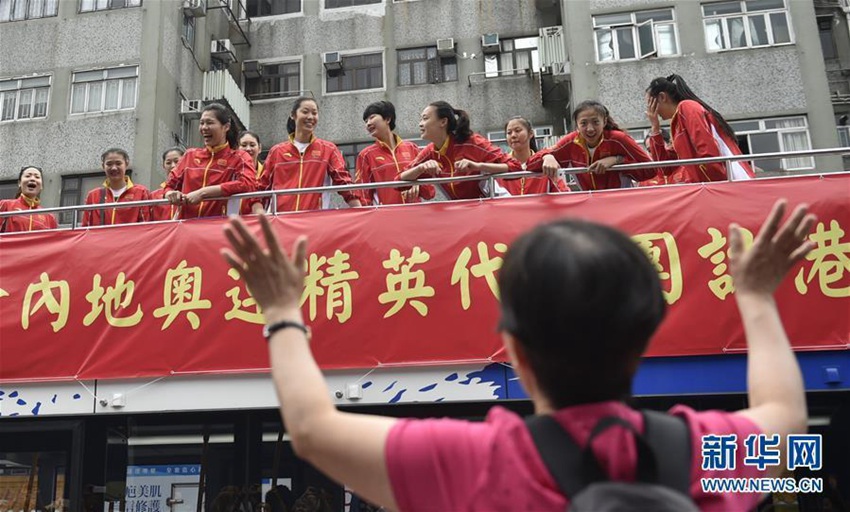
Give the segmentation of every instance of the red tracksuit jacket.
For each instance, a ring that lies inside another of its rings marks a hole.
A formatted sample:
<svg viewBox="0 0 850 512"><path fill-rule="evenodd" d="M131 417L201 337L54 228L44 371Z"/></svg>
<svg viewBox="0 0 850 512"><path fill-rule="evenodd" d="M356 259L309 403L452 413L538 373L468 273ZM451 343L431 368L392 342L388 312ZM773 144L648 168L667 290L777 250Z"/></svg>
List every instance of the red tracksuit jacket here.
<svg viewBox="0 0 850 512"><path fill-rule="evenodd" d="M0 219L0 232L12 232L54 229L58 227L57 221L53 215L49 214L33 214L29 215L17 215ZM0 200L0 212L37 210L40 206L40 200L32 200L21 194L17 199Z"/></svg>
<svg viewBox="0 0 850 512"><path fill-rule="evenodd" d="M259 190L293 189L329 185L343 185L352 183L351 177L346 168L346 164L339 149L332 142L313 137L302 155L293 142L294 138L291 134L290 139L273 146L264 162L265 172L260 181ZM277 197L277 211L300 211L322 209L322 193L307 193L309 194L281 195ZM360 195L351 191L339 192L345 200L360 199Z"/></svg>
<svg viewBox="0 0 850 512"><path fill-rule="evenodd" d="M605 130L602 139L597 146L592 157L583 139L577 131L571 132L559 140L555 146L540 151L531 156L526 165L526 170L538 172L542 170L543 157L547 154L552 154L562 168L575 167L585 167L596 161L609 156L622 156L625 164L634 163L651 162L652 160L648 153L626 133L618 130ZM638 181L652 178L658 173L656 168L629 171L624 173L614 171L598 175L590 173L577 174L576 179L583 190L595 190L621 188L621 174L625 174Z"/></svg>
<svg viewBox="0 0 850 512"><path fill-rule="evenodd" d="M448 137L441 148L437 149L433 143L428 144L408 166L408 169L428 160L436 160L440 165L440 170L435 177L448 177L477 174L477 171L459 173L455 172L454 163L462 159L467 159L479 163L503 163L508 164L508 172L522 171L522 164L506 154L484 137L474 132L469 139L461 143L456 142L453 136ZM485 196L476 180L468 182L448 183L441 186L446 195L452 200L481 198ZM427 177L424 173L421 177Z"/></svg>
<svg viewBox="0 0 850 512"><path fill-rule="evenodd" d="M562 176L556 181L545 177L533 177L509 179L498 179L499 183L509 192L511 196L517 196L548 193L553 192L567 192L568 188ZM507 154L513 156L512 151ZM532 156L536 153L532 151Z"/></svg>
<svg viewBox="0 0 850 512"><path fill-rule="evenodd" d="M131 207L129 208L113 208L101 210L88 210L83 212L82 226L92 226L122 224L150 221L150 207ZM150 193L146 187L134 184L129 177L125 177L126 189L116 200L106 180L102 186L92 190L88 193L85 201L85 205L115 203L147 200L151 199Z"/></svg>
<svg viewBox="0 0 850 512"><path fill-rule="evenodd" d="M207 186L220 185L224 196L255 191L257 187L254 165L250 156L245 151L230 148L227 142L215 148L192 148L187 151L174 169L170 172L166 185L166 191L177 190L186 194ZM184 219L226 215L226 201L203 201L194 205L182 205L180 218Z"/></svg>
<svg viewBox="0 0 850 512"><path fill-rule="evenodd" d="M714 157L721 156L720 149L712 131L712 126L733 154L738 155L742 153L735 140L724 133L710 112L697 102L692 100L683 100L679 104L671 122L671 133L673 144L673 152L666 148L662 136L657 134L651 138L652 152L660 158L666 160ZM723 163L705 164L664 168L670 183L690 183L727 180L727 166ZM740 164L751 178L755 176L748 162L741 161Z"/></svg>
<svg viewBox="0 0 850 512"><path fill-rule="evenodd" d="M172 220L178 208L178 207L172 204L166 204L162 205L151 206L149 215L152 221L159 221ZM158 189L155 190L150 193L150 199L164 199L167 191L165 182L163 182Z"/></svg>
<svg viewBox="0 0 850 512"><path fill-rule="evenodd" d="M359 153L356 163L355 183L361 183L394 181L400 172L407 168L410 162L414 160L420 151L419 147L413 142L405 141L393 133L396 140L396 146L394 151L382 141L378 140L372 145L364 149ZM405 201L400 191L394 188L383 188L363 191L361 199L366 204L403 204ZM432 185L419 185L419 197L413 202L419 202L423 199L433 199L436 191Z"/></svg>

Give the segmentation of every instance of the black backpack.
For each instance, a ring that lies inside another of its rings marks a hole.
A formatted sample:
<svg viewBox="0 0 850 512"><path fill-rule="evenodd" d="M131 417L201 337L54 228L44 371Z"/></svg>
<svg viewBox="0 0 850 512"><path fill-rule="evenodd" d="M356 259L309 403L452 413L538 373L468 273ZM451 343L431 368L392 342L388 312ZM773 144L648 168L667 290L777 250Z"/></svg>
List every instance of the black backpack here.
<svg viewBox="0 0 850 512"><path fill-rule="evenodd" d="M550 415L528 417L526 422L540 456L562 492L570 501L569 511L613 512L618 511L688 512L699 510L689 494L691 466L691 441L688 427L681 418L653 411L642 411L646 433L640 435L631 424L621 418L612 416L603 418L595 425L584 448L580 448L570 434ZM601 468L591 448L592 439L614 425L633 432L638 454L635 482L612 482Z"/></svg>

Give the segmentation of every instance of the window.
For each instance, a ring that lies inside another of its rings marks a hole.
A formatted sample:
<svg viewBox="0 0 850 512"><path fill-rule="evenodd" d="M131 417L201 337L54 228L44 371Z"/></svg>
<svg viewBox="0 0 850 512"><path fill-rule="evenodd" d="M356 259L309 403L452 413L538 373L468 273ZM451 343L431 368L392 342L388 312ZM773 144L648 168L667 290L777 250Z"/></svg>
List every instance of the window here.
<svg viewBox="0 0 850 512"><path fill-rule="evenodd" d="M296 13L300 13L302 9L301 0L247 0L246 8L248 17L260 17Z"/></svg>
<svg viewBox="0 0 850 512"><path fill-rule="evenodd" d="M138 66L131 66L92 71L86 71L73 73L71 101L71 114L112 111L135 108L137 92Z"/></svg>
<svg viewBox="0 0 850 512"><path fill-rule="evenodd" d="M360 6L372 4L377 4L382 3L383 0L325 0L324 5L325 9L330 9L348 7Z"/></svg>
<svg viewBox="0 0 850 512"><path fill-rule="evenodd" d="M137 7L141 5L141 0L81 0L80 7L80 12L88 12L133 7Z"/></svg>
<svg viewBox="0 0 850 512"><path fill-rule="evenodd" d="M839 147L850 147L850 126L837 126L839 142Z"/></svg>
<svg viewBox="0 0 850 512"><path fill-rule="evenodd" d="M837 50L833 34L833 27L834 21L838 21L831 15L827 16L818 16L817 21L822 49L825 59L834 59L838 57Z"/></svg>
<svg viewBox="0 0 850 512"><path fill-rule="evenodd" d="M436 46L400 50L397 51L398 84L402 86L428 84L457 81L458 77L457 61L456 57L442 58L438 56Z"/></svg>
<svg viewBox="0 0 850 512"><path fill-rule="evenodd" d="M15 21L57 16L58 0L0 0L0 22Z"/></svg>
<svg viewBox="0 0 850 512"><path fill-rule="evenodd" d="M356 164L356 159L360 151L373 144L372 140L367 142L339 144L337 146L340 150L345 160L347 169L354 180L354 176Z"/></svg>
<svg viewBox="0 0 850 512"><path fill-rule="evenodd" d="M262 68L262 76L255 78L246 78L246 95L251 100L299 96L301 89L301 65L300 61L280 63L263 63Z"/></svg>
<svg viewBox="0 0 850 512"><path fill-rule="evenodd" d="M487 78L517 74L522 74L540 69L538 48L537 50L538 39L536 36L513 39L504 39L500 41L500 54L485 55L484 62L486 75Z"/></svg>
<svg viewBox="0 0 850 512"><path fill-rule="evenodd" d="M9 180L5 181L0 181L0 200L11 199L15 199L17 196L18 184L17 180Z"/></svg>
<svg viewBox="0 0 850 512"><path fill-rule="evenodd" d="M102 185L104 181L104 172L66 176L62 176L62 180L60 200L60 206L73 206L83 204L85 197L89 191ZM59 215L59 224L71 224L73 212L64 212ZM78 222L81 221L82 213L78 211ZM131 170L127 170L127 176L131 174Z"/></svg>
<svg viewBox="0 0 850 512"><path fill-rule="evenodd" d="M758 120L734 121L729 123L736 132L739 146L743 153L757 154L762 153L811 150L811 145L806 116L795 117ZM812 157L797 157L793 158L755 160L753 164L765 171L786 171L810 169L814 169L814 161Z"/></svg>
<svg viewBox="0 0 850 512"><path fill-rule="evenodd" d="M714 52L753 47L768 46L792 43L793 39L785 0L746 0L740 1L703 4L703 12L706 47L708 51Z"/></svg>
<svg viewBox="0 0 850 512"><path fill-rule="evenodd" d="M679 55L677 32L673 9L656 10L593 16L593 22L597 62L625 61L642 59L653 56L662 57Z"/></svg>
<svg viewBox="0 0 850 512"><path fill-rule="evenodd" d="M342 70L326 71L326 93L383 88L383 52L342 56Z"/></svg>
<svg viewBox="0 0 850 512"><path fill-rule="evenodd" d="M183 29L182 36L186 44L190 50L194 51L195 35L195 16L190 16L183 14Z"/></svg>
<svg viewBox="0 0 850 512"><path fill-rule="evenodd" d="M553 135L554 131L552 126L542 126L540 127L534 127L534 131L535 139L537 144L538 150L546 148L552 145L557 141L557 137ZM507 153L511 150L506 141L506 134L504 130L496 131L487 132L487 136L489 141Z"/></svg>
<svg viewBox="0 0 850 512"><path fill-rule="evenodd" d="M48 103L51 80L51 76L40 76L28 78L0 80L0 122L42 118L47 116Z"/></svg>

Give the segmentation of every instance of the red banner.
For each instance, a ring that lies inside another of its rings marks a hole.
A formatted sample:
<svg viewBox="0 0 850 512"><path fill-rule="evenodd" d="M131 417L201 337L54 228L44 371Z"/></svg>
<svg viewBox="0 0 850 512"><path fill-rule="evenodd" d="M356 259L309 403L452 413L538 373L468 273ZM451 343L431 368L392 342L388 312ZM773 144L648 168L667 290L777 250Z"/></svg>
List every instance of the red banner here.
<svg viewBox="0 0 850 512"><path fill-rule="evenodd" d="M379 365L416 365L505 359L495 327L498 315L496 275L508 244L520 233L543 221L570 216L591 219L619 227L632 235L658 267L670 311L652 343L649 356L698 355L740 351L745 347L727 267L727 225L734 220L754 234L776 198L809 203L819 219L812 237L818 245L783 284L776 296L795 349L846 349L850 340L850 183L850 174L830 176L502 199L283 215L272 221L287 248L300 232L310 235L307 284L302 298L304 315L313 327L313 350L323 369L370 368ZM225 243L221 219L0 237L0 381L141 377L179 373L264 371L269 365L260 333L262 321L250 296L221 259L218 251Z"/></svg>

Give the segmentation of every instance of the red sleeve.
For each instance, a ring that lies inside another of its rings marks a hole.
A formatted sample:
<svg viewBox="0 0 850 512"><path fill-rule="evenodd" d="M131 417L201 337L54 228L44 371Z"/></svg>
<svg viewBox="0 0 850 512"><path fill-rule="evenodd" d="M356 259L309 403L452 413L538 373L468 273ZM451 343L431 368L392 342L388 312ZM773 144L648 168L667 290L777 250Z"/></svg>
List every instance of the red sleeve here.
<svg viewBox="0 0 850 512"><path fill-rule="evenodd" d="M624 163L637 163L652 162L653 160L643 147L639 144L630 136L624 132L613 131L612 133L615 140L619 142L624 152ZM626 172L626 174L630 176L637 181L640 181L654 178L659 173L659 168L654 168L639 169Z"/></svg>
<svg viewBox="0 0 850 512"><path fill-rule="evenodd" d="M525 169L529 171L538 172L542 171L543 158L550 153L558 162L563 167L570 167L572 163L569 154L569 148L576 136L576 132L572 132L561 138L554 146L534 153L525 164Z"/></svg>
<svg viewBox="0 0 850 512"><path fill-rule="evenodd" d="M494 437L492 428L487 424L448 419L420 420L405 419L397 422L388 435L385 448L385 454L388 474L393 493L400 510L454 510L459 509L458 496L471 496L477 482L475 475L479 472L481 461L485 460Z"/></svg>
<svg viewBox="0 0 850 512"><path fill-rule="evenodd" d="M177 191L181 191L182 189L184 175L186 168L187 162L189 162L191 157L192 151L188 150L180 159L175 167L170 171L164 188L166 192L173 190Z"/></svg>
<svg viewBox="0 0 850 512"><path fill-rule="evenodd" d="M433 185L428 185L424 184L419 186L419 197L426 200L430 200L434 198L436 194L435 189Z"/></svg>
<svg viewBox="0 0 850 512"><path fill-rule="evenodd" d="M147 222L151 220L151 207L140 207L139 210L139 217L138 222ZM150 191L145 187L141 186L141 192L139 200L148 200L152 199Z"/></svg>
<svg viewBox="0 0 850 512"><path fill-rule="evenodd" d="M328 161L327 171L333 185L347 185L352 183L351 176L347 170L346 163L340 150L333 144ZM339 193L346 202L355 199L361 200L360 195L355 191L340 191Z"/></svg>
<svg viewBox="0 0 850 512"><path fill-rule="evenodd" d="M521 162L504 153L500 148L492 144L487 138L475 133L469 142L473 144L475 149L473 152L473 160L479 163L496 163L508 165L508 172L514 172L523 170Z"/></svg>
<svg viewBox="0 0 850 512"><path fill-rule="evenodd" d="M682 101L679 106L679 121L696 152L694 158L716 157L721 156L708 119L708 113L699 103L692 101ZM727 177L726 169L724 163L711 163L697 165L700 170L700 179L705 178L705 181L725 181Z"/></svg>
<svg viewBox="0 0 850 512"><path fill-rule="evenodd" d="M417 155L405 168L396 175L396 180L401 182L400 178L401 172L408 170L428 160L434 159L433 156L433 144L429 144L417 154ZM410 189L411 185L406 184L395 188L394 190L403 191ZM429 174L422 174L419 178L425 177L425 178L433 176ZM421 185L420 190L421 192Z"/></svg>
<svg viewBox="0 0 850 512"><path fill-rule="evenodd" d="M252 192L257 190L256 171L252 158L245 151L235 150L232 155L229 163L233 167L232 180L221 184L222 196L230 196L234 194Z"/></svg>
<svg viewBox="0 0 850 512"><path fill-rule="evenodd" d="M58 228L58 224L56 219L54 215L52 214L47 214L45 215L46 219L46 224L48 225L48 229L54 229Z"/></svg>
<svg viewBox="0 0 850 512"><path fill-rule="evenodd" d="M373 181L373 178L369 162L365 154L368 149L368 147L359 153L355 165L355 183L368 183ZM359 191L360 195L360 199L363 205L372 205L375 189L364 189Z"/></svg>
<svg viewBox="0 0 850 512"><path fill-rule="evenodd" d="M91 226L95 224L94 218L95 210L85 210L82 217L81 222L82 227ZM84 204L87 205L96 204L102 201L94 198L98 191L103 192L103 187L99 187L101 188L94 189L88 192Z"/></svg>

